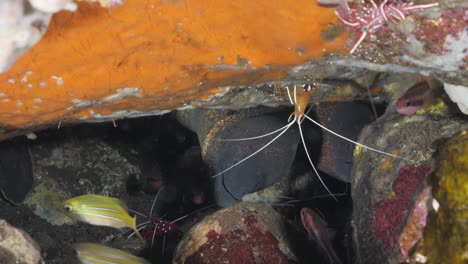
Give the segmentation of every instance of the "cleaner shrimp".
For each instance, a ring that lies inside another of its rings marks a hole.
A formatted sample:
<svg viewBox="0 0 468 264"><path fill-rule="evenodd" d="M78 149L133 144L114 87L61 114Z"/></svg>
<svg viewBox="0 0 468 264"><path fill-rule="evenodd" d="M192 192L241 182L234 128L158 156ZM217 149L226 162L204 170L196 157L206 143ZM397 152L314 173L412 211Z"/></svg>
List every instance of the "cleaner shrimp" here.
<svg viewBox="0 0 468 264"><path fill-rule="evenodd" d="M317 177L322 185L334 200L338 200L335 196L324 182L312 160L306 145L301 125L304 120L308 120L317 126L329 133L353 144L368 150L395 158L406 160L405 158L367 146L343 136L327 128L308 116L308 112L306 110L310 102L313 91L319 87L318 83L314 81L310 84L303 85L301 88L299 85L293 85L292 92L289 86L285 87L290 102L294 107L294 111L290 116L286 125L274 131L262 135L250 137L234 139L219 139L222 141L236 141L253 140L269 136L276 135L274 138L257 150L244 158L211 177L212 179L222 175L226 172L236 167L265 149L283 135L291 127L296 123L298 127L300 136L305 153L314 173Z"/></svg>
<svg viewBox="0 0 468 264"><path fill-rule="evenodd" d="M180 228L177 223L182 220L199 212L213 207L214 205L207 206L182 216L174 220L170 221L164 219L164 215L160 217L153 217L153 211L159 196L164 187L163 185L158 191L154 199L148 215L145 215L136 211L129 209L134 213L140 215L148 220L137 225L137 231L141 233L142 236L145 240L151 249L153 248L156 237L163 237L162 254L164 254L165 245L166 241L166 237L173 234L181 234L182 232ZM129 238L136 234L133 232L127 237Z"/></svg>

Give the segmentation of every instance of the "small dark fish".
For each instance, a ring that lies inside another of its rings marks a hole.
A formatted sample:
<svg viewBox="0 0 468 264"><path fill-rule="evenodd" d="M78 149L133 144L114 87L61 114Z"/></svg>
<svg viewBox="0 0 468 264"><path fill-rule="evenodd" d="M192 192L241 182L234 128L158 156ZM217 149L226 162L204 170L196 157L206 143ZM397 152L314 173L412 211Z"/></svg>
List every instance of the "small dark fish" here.
<svg viewBox="0 0 468 264"><path fill-rule="evenodd" d="M429 104L432 102L433 96L432 91L428 82L424 80L424 81L417 83L409 88L397 101L395 105L395 108L398 113L405 115L411 115L417 112L420 108Z"/></svg>
<svg viewBox="0 0 468 264"><path fill-rule="evenodd" d="M315 241L320 249L325 253L328 258L330 263L338 264L342 263L332 246L332 241L335 235L336 231L333 229L328 227L327 223L319 212L315 210L308 208L301 208L301 217L302 223L307 232L310 239Z"/></svg>

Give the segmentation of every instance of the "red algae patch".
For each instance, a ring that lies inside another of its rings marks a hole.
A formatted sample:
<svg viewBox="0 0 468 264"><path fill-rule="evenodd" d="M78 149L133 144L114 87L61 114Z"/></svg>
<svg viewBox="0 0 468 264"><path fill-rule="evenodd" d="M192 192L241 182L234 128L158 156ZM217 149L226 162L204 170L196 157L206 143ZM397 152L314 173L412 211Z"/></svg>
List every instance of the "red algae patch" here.
<svg viewBox="0 0 468 264"><path fill-rule="evenodd" d="M375 218L372 228L374 234L381 243L383 249L388 252L392 250L398 238L405 220L408 211L411 210L413 197L414 193L421 185L426 177L430 174L431 170L430 166L426 165L421 165L416 167L409 165L402 167L399 171L398 176L393 183L393 187L394 195L390 198L385 200L379 201L374 204Z"/></svg>
<svg viewBox="0 0 468 264"><path fill-rule="evenodd" d="M445 53L444 47L444 43L448 35L455 37L459 35L459 33L463 31L466 25L466 22L464 22L464 10L450 10L443 13L440 18L436 19L436 21L431 20L419 19L417 22L417 27L413 32L417 39L422 42L426 44L425 46L427 50L440 55ZM434 24L436 24L442 29L438 30L434 30Z"/></svg>
<svg viewBox="0 0 468 264"><path fill-rule="evenodd" d="M400 251L403 257L402 261L406 261L409 255L409 252L420 239L422 238L424 229L427 223L427 218L429 209L428 202L431 197L431 187L426 187L418 197L415 203L415 205L412 213L409 217L406 225L400 237L399 241Z"/></svg>
<svg viewBox="0 0 468 264"><path fill-rule="evenodd" d="M283 223L281 216L272 209L257 205L241 203L232 207L221 210L208 217L191 229L180 244L176 252L175 263L241 263L245 264L254 263L288 263L295 260L282 234ZM202 234L196 234L201 230L208 230L209 226L215 227Z"/></svg>

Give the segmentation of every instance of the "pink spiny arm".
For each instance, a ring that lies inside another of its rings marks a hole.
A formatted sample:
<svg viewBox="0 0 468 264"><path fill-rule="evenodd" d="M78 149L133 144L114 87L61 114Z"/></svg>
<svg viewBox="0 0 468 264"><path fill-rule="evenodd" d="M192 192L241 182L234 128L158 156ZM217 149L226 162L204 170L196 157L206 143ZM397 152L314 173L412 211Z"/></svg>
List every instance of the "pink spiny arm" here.
<svg viewBox="0 0 468 264"><path fill-rule="evenodd" d="M362 31L362 32L360 37L353 46L351 50L350 49L350 54L352 54L357 48L365 38L367 35L367 31Z"/></svg>
<svg viewBox="0 0 468 264"><path fill-rule="evenodd" d="M376 3L372 0L370 0L371 3L374 9L378 9L378 7Z"/></svg>
<svg viewBox="0 0 468 264"><path fill-rule="evenodd" d="M336 11L334 11L338 18L345 24L352 27L356 27L359 26L359 23L355 22L356 23L353 23L344 19L339 13L339 12L335 10Z"/></svg>
<svg viewBox="0 0 468 264"><path fill-rule="evenodd" d="M406 18L403 12L397 8L391 5L390 7L389 5L389 9L391 9L395 12L400 16L400 19L398 20L405 20ZM394 17L396 17L395 14ZM393 14L392 12L391 14Z"/></svg>
<svg viewBox="0 0 468 264"><path fill-rule="evenodd" d="M406 11L410 11L420 9L420 10L429 8L436 7L440 4L438 3L431 3L429 4L425 4L413 5L405 6L403 9Z"/></svg>
<svg viewBox="0 0 468 264"><path fill-rule="evenodd" d="M380 8L380 13L383 17L385 21L388 21L388 19L385 13L385 12L384 8L388 0L384 0L381 4L379 8Z"/></svg>
<svg viewBox="0 0 468 264"><path fill-rule="evenodd" d="M368 0L373 7L368 7L364 6L360 9L350 8L347 1L343 0L341 5L335 9L335 13L342 22L347 26L361 29L361 34L356 42L351 49L350 54L352 54L368 35L373 34L379 29L381 28L388 22L389 18L396 22L406 19L406 15L415 10L421 10L438 6L440 3L432 3L415 5L411 2L395 2L387 0L383 0L378 6L374 0Z"/></svg>

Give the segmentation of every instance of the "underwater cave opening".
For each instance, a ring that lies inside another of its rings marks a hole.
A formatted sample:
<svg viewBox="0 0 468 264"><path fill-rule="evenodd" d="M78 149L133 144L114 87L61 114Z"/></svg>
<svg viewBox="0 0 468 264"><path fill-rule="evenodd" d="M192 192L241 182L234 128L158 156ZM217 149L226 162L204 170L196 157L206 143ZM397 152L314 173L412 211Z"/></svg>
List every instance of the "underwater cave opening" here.
<svg viewBox="0 0 468 264"><path fill-rule="evenodd" d="M148 215L156 194L161 190L152 214L170 221L216 203L216 187L210 178L214 174L210 168L235 163L251 153L247 151L262 146L271 139L243 141L233 157L223 149L207 155L220 155L221 159L205 164L202 158L203 144L199 144L199 137L206 140L205 136L197 135L179 123L176 112L164 115L118 120L114 122L77 124L36 132L37 139L27 141L23 136L2 143L1 157L4 162L7 156L10 164L2 162L0 188L7 201L13 196L18 206L2 201L0 217L27 231L40 245L46 263L74 263L75 259L71 244L79 242L94 242L122 248L134 254L142 254L155 263L169 263L182 233L169 234L163 239L164 234L158 236L153 249L123 238L108 240L117 233L114 229L93 226L81 223L74 225L61 225L65 222L57 215L55 206L64 199L89 193L95 193L122 198L132 210ZM338 230L334 243L342 259L349 259L349 222L352 209L349 184L351 175L353 147L332 139L310 122L304 121L302 125L307 148L325 183L337 195L338 203L328 194L312 171L295 126L290 128L296 132L284 134L285 142L294 145L291 164L277 181L288 178L287 192L282 192L287 198L268 205L273 207L283 214L301 230L301 236L307 237L300 219L301 207L313 208L321 212L330 226ZM364 125L373 122L373 114L369 104L355 102L320 104L311 111L310 116L332 129L349 130L349 124L355 124L352 132L338 131L355 140ZM292 110L288 107L270 108L260 107L245 110L225 111L219 120L247 110L235 123L226 126L227 132L219 132L218 138L238 138L270 132L271 126L287 122L287 118ZM252 163L246 163L243 170L236 171L236 167L227 176L242 174L246 170L276 169L290 153L280 145L272 144L273 150L266 148L264 156L252 157ZM228 188L239 188L240 193L262 186L259 180L236 180ZM178 224L181 231L185 231L203 216L213 211L214 207L189 216ZM222 142L224 147L229 149L241 142ZM256 130L272 119L277 120L265 128ZM377 105L378 113L382 113L386 105ZM330 158L331 154L340 156L339 160ZM12 168L26 167L23 171L13 170ZM346 104L361 104L362 108ZM208 147L208 153L217 149ZM242 130L234 130L234 126L239 126ZM156 216L152 222L161 221ZM244 187L246 182L254 186ZM247 131L251 134L238 134ZM20 189L18 185L28 187ZM276 154L274 148L279 148Z"/></svg>
<svg viewBox="0 0 468 264"><path fill-rule="evenodd" d="M99 227L81 223L74 225L62 225L68 221L63 219L58 210L59 204L69 198L86 194L99 194L119 198L127 204L129 209L148 215L156 194L165 185L154 207L153 220L171 221L213 203L208 179L202 177L208 174L201 158L197 136L179 124L173 114L120 120L113 122L75 124L52 128L28 136L35 140L28 140L24 135L1 143L0 156L0 188L4 197L0 202L2 207L0 217L28 232L41 248L44 260L48 263L78 263L72 248L74 243L91 242L121 248L134 254L139 254L144 247L141 242L117 238L107 242L111 236L120 231L106 227ZM159 249L153 258L165 258L164 263L169 263L176 243L180 237L180 233L175 232L167 237L165 245L166 251L162 257L162 243L155 243ZM197 213L177 223L190 222L197 218ZM145 218L137 214L137 223L144 222ZM155 238L160 242L163 236ZM126 233L123 237L127 237L131 233Z"/></svg>

